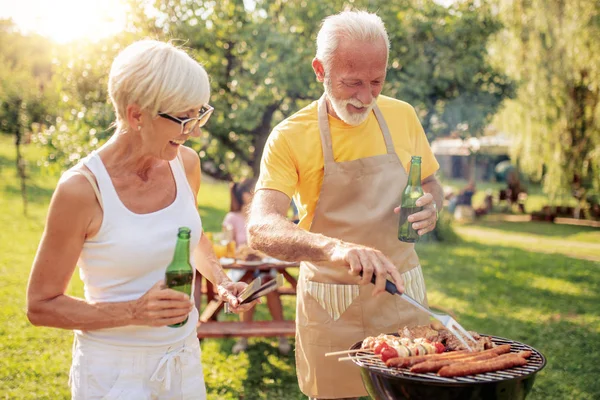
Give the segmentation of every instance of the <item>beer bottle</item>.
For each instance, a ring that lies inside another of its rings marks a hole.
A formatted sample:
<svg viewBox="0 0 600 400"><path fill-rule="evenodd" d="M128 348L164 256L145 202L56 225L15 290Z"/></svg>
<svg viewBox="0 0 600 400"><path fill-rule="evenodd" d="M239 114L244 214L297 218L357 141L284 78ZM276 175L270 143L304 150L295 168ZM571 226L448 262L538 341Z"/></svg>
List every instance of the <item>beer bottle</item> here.
<svg viewBox="0 0 600 400"><path fill-rule="evenodd" d="M186 227L180 227L178 231L176 245L173 259L166 269L165 278L165 285L169 288L185 293L191 297L194 272L193 268L190 262L190 242L191 230ZM188 319L187 317L185 320L177 324L169 325L169 327L179 327L185 325Z"/></svg>
<svg viewBox="0 0 600 400"><path fill-rule="evenodd" d="M408 221L408 216L409 216L422 210L422 207L417 207L416 202L424 193L421 186L421 156L412 156L407 185L403 193L401 202L398 238L400 241L414 243L419 239L419 234L412 228L412 223Z"/></svg>

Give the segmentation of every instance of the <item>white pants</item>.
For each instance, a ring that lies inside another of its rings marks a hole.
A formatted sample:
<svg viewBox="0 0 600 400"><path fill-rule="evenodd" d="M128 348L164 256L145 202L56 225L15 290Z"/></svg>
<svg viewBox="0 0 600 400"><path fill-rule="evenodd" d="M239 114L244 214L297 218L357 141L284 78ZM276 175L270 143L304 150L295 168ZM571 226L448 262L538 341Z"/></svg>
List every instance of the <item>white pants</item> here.
<svg viewBox="0 0 600 400"><path fill-rule="evenodd" d="M75 340L73 351L73 359L70 376L72 399L79 400L101 399L106 400L164 400L206 400L206 391L202 368L199 342L194 331L187 339L169 346L147 347L134 347L116 346L98 343L88 340Z"/></svg>

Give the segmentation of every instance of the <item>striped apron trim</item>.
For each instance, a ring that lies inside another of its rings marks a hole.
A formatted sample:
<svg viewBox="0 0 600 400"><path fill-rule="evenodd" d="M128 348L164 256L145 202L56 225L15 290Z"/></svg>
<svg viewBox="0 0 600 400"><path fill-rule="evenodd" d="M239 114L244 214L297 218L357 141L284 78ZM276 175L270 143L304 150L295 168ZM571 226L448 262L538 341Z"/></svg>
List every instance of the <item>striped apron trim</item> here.
<svg viewBox="0 0 600 400"><path fill-rule="evenodd" d="M402 277L404 281L405 291L406 294L414 299L418 302L426 306L425 301L426 295L426 291L424 278L421 267L420 265L402 274Z"/></svg>
<svg viewBox="0 0 600 400"><path fill-rule="evenodd" d="M337 321L354 300L358 297L360 292L359 285L334 284L317 282L306 280L306 291L315 299L334 321ZM418 266L402 274L405 287L405 293L413 298L420 303L423 304L425 300L425 284L421 266Z"/></svg>
<svg viewBox="0 0 600 400"><path fill-rule="evenodd" d="M352 285L332 284L310 281L306 280L306 290L318 302L334 321L338 320L344 312L359 295L359 285Z"/></svg>

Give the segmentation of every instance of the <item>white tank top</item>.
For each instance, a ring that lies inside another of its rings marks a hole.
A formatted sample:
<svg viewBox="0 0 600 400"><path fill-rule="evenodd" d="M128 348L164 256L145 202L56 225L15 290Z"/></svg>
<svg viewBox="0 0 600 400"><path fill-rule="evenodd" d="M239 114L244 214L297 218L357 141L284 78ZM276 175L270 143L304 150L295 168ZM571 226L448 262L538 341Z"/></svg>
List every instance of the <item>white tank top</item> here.
<svg viewBox="0 0 600 400"><path fill-rule="evenodd" d="M165 271L173 256L179 227L185 226L191 229L190 247L192 252L196 248L202 232L202 223L181 161L178 157L169 163L176 185L177 194L173 203L160 210L145 214L136 214L126 208L119 198L108 173L98 154L94 152L82 161L96 177L103 207L103 220L98 233L92 238L85 241L79 260L80 276L84 284L85 296L86 300L96 302L118 302L136 300L144 294L158 281L164 278ZM183 340L195 329L199 311L194 307L185 325L177 328L140 326L136 325L87 331L74 331L78 337L115 345L138 346L166 345ZM193 257L191 261L195 268Z"/></svg>

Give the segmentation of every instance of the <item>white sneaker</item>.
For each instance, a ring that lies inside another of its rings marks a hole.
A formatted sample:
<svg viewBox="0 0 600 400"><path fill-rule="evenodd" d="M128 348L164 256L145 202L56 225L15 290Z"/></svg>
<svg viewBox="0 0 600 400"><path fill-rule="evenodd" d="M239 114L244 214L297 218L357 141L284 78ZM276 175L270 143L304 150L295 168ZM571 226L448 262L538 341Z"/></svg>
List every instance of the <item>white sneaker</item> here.
<svg viewBox="0 0 600 400"><path fill-rule="evenodd" d="M246 350L248 346L248 339L246 338L240 338L234 345L232 348L232 352L233 354L237 354L241 352Z"/></svg>

